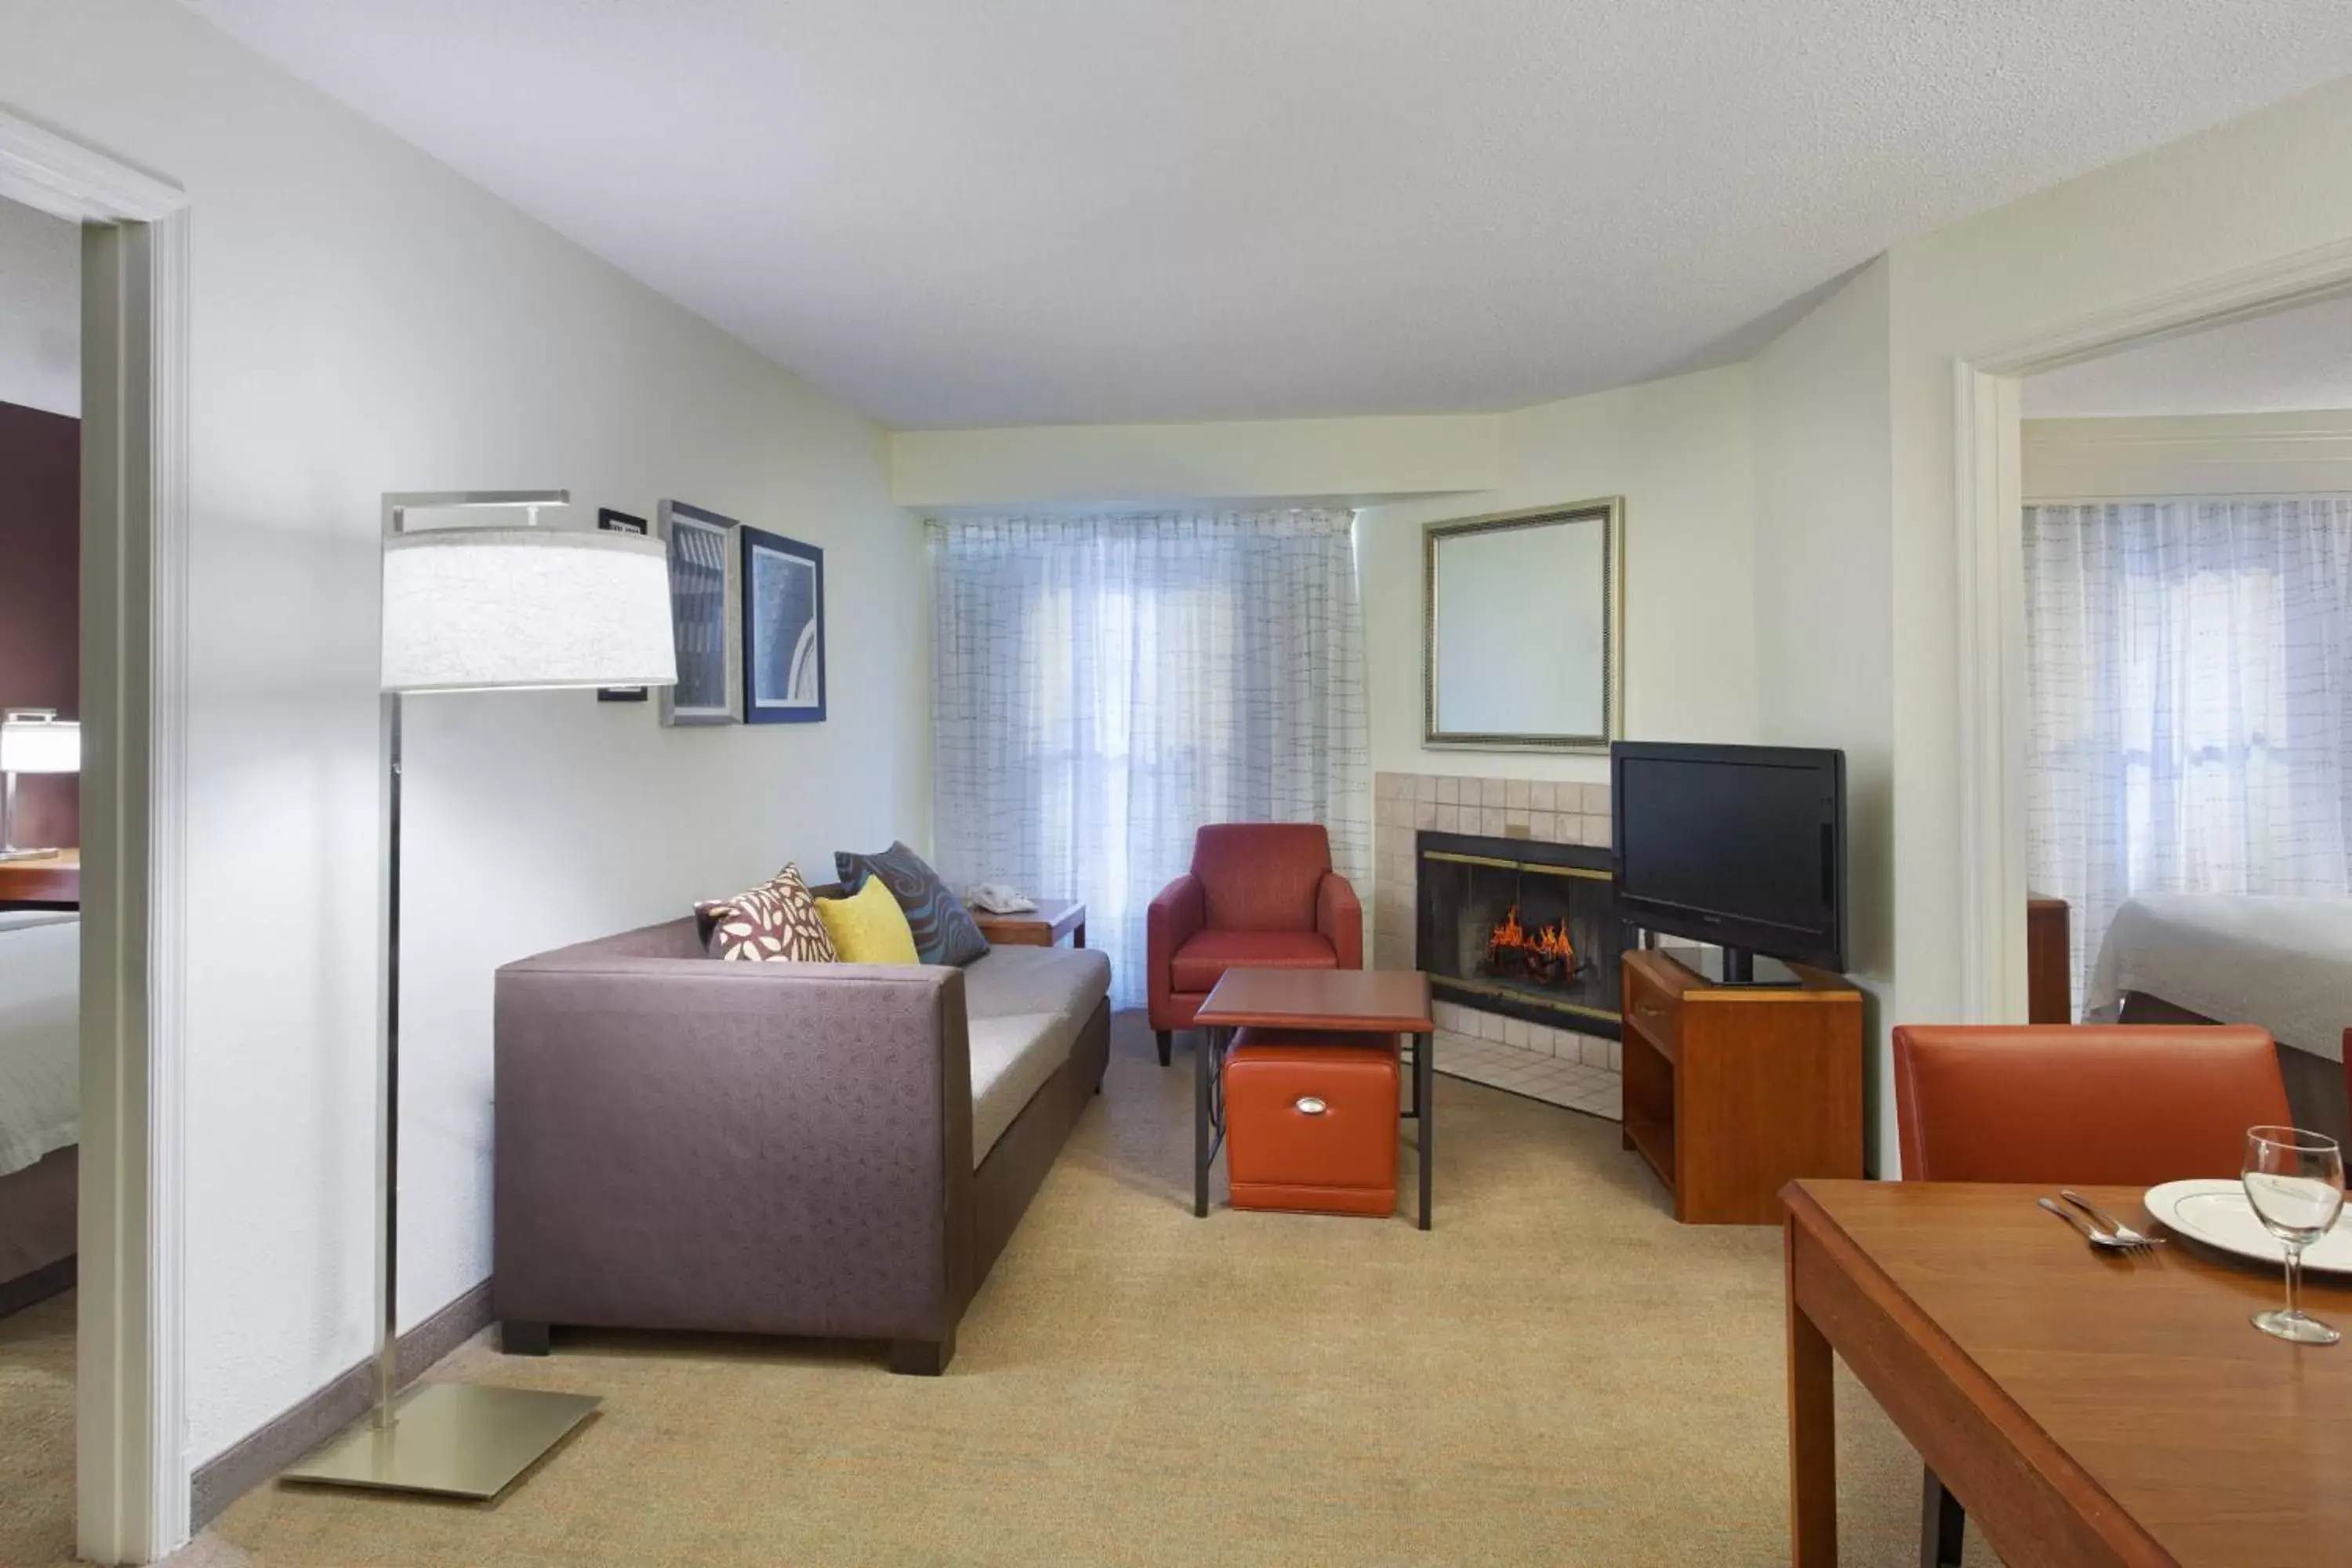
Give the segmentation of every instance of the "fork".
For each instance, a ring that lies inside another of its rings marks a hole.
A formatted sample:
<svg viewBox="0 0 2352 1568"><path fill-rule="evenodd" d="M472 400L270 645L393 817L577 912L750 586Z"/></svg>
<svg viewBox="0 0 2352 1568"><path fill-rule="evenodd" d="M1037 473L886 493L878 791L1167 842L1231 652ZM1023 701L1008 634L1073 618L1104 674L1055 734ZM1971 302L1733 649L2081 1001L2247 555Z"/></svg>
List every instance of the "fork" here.
<svg viewBox="0 0 2352 1568"><path fill-rule="evenodd" d="M2095 1221L2114 1234L2116 1238L2128 1244L2152 1247L2162 1244L2162 1238L2145 1236L2126 1226L2073 1190L2062 1189L2061 1197L2091 1216Z"/></svg>
<svg viewBox="0 0 2352 1568"><path fill-rule="evenodd" d="M2128 1242L2098 1229L2069 1209L2045 1196L2037 1198L2040 1206L2061 1218L2076 1230L2095 1248L2125 1252L2140 1250L2147 1245L2147 1241Z"/></svg>

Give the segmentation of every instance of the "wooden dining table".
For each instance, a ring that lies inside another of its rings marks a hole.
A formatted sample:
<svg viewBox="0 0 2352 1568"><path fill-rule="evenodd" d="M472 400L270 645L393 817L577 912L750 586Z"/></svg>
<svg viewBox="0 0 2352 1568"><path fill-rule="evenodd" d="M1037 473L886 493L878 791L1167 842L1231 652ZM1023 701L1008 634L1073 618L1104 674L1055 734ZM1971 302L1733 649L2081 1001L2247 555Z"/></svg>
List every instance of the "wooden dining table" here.
<svg viewBox="0 0 2352 1568"><path fill-rule="evenodd" d="M2306 1564L2352 1563L2352 1288L2306 1275L2305 1309L2347 1332L2337 1347L2292 1345L2253 1329L2250 1313L2283 1303L2282 1269L2201 1251L2179 1237L2145 1253L2099 1252L2034 1201L2054 1190L2023 1185L1802 1180L1784 1189L1792 1562L1800 1568L1825 1568L1837 1561L1832 1354L1843 1360L2009 1564ZM2158 1235L2136 1189L2087 1187L2083 1194L2127 1225Z"/></svg>

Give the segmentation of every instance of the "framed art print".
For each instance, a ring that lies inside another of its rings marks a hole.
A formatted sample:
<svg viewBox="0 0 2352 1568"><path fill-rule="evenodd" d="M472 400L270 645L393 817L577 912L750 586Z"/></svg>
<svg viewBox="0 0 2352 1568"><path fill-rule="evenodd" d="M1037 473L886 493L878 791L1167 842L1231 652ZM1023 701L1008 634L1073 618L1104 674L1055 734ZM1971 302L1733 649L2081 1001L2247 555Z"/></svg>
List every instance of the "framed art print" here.
<svg viewBox="0 0 2352 1568"><path fill-rule="evenodd" d="M646 519L608 508L599 508L598 525L600 530L644 536L651 532ZM644 702L648 700L649 689L641 686L599 688L595 693L599 702Z"/></svg>
<svg viewBox="0 0 2352 1568"><path fill-rule="evenodd" d="M754 528L742 527L740 533L742 688L744 721L751 723L822 722L826 717L823 550Z"/></svg>
<svg viewBox="0 0 2352 1568"><path fill-rule="evenodd" d="M667 550L677 670L677 685L662 689L662 722L678 726L737 723L740 681L738 622L740 593L731 533L740 526L733 519L667 499L659 506L660 527Z"/></svg>

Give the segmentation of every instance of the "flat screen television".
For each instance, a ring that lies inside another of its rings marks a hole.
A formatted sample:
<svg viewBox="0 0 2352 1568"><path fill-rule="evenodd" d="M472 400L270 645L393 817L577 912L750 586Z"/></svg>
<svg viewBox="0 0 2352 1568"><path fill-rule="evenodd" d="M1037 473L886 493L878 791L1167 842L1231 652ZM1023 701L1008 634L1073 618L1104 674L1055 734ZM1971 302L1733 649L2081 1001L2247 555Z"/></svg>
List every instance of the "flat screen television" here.
<svg viewBox="0 0 2352 1568"><path fill-rule="evenodd" d="M1619 916L1629 924L1725 948L1724 979L1749 979L1756 953L1842 972L1845 959L1844 753L1835 750L1620 742L1611 747L1613 875Z"/></svg>

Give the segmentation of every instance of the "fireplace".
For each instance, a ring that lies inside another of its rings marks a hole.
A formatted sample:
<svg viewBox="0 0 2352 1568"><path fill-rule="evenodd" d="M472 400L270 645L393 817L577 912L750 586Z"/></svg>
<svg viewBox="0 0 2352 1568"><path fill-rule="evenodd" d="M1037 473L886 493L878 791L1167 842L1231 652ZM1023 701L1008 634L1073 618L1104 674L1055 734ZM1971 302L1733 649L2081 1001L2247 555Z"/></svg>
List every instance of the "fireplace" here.
<svg viewBox="0 0 2352 1568"><path fill-rule="evenodd" d="M1418 965L1430 974L1433 995L1479 1009L1609 1039L1619 1037L1620 955L1633 943L1615 913L1609 849L1533 840L1424 830L1416 834L1416 946Z"/></svg>

